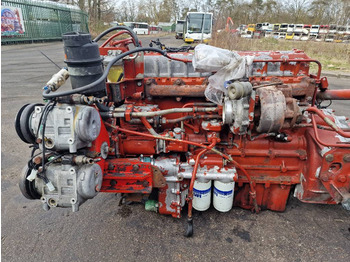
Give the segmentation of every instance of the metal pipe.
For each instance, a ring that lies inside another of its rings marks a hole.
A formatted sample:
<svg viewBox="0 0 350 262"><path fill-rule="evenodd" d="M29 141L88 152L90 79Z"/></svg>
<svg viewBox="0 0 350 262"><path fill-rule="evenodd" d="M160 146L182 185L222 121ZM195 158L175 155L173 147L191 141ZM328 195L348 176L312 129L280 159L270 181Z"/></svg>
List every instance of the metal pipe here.
<svg viewBox="0 0 350 262"><path fill-rule="evenodd" d="M140 119L141 121L149 132L151 134L155 136L159 136L159 135L153 128L147 120L146 117L140 117ZM135 108L134 107L134 111L139 112L141 112Z"/></svg>
<svg viewBox="0 0 350 262"><path fill-rule="evenodd" d="M318 143L324 146L329 147L343 147L350 148L350 144L334 144L326 143L322 141L321 140L318 133L317 125L315 120L315 116L313 115L311 115L312 122L313 128L315 134L315 138Z"/></svg>
<svg viewBox="0 0 350 262"><path fill-rule="evenodd" d="M219 109L217 107L213 107L201 108L196 107L192 108L176 108L161 110L157 111L143 112L131 112L130 115L132 117L151 117L158 116L175 113L182 113L201 112L214 112ZM113 117L120 117L120 114L117 113L123 112L118 110L117 112L113 112ZM127 109L124 109L124 113L125 111Z"/></svg>
<svg viewBox="0 0 350 262"><path fill-rule="evenodd" d="M192 103L186 103L183 107L183 108L187 107L191 107L204 106L215 106L215 104L210 102L196 102Z"/></svg>
<svg viewBox="0 0 350 262"><path fill-rule="evenodd" d="M340 128L327 116L319 109L315 107L310 107L306 109L306 111L317 114L322 120L336 132L340 135L347 138L350 138L350 132L345 132Z"/></svg>
<svg viewBox="0 0 350 262"><path fill-rule="evenodd" d="M350 89L346 89L342 90L328 90L321 92L323 91L318 91L316 97L317 99L326 100L350 100Z"/></svg>
<svg viewBox="0 0 350 262"><path fill-rule="evenodd" d="M199 152L199 153L196 158L194 167L192 173L192 175L189 188L188 197L188 220L192 220L192 211L193 193L194 183L196 179L196 176L199 164L199 161L202 155L204 155L208 150L213 148L218 140L214 139L213 138L213 142L209 145L209 149L206 148Z"/></svg>
<svg viewBox="0 0 350 262"><path fill-rule="evenodd" d="M218 110L218 108L216 107L199 108L195 107L196 108L178 108L168 109L157 111L149 112L131 113L131 116L133 116L137 117L138 115L141 116L150 117L164 115L174 113L179 113L198 112L214 112Z"/></svg>
<svg viewBox="0 0 350 262"><path fill-rule="evenodd" d="M173 119L166 119L166 123L168 124L172 123L171 124L187 120L192 119L214 119L221 118L221 116L219 115L200 115L192 116L194 115L190 115L179 118Z"/></svg>
<svg viewBox="0 0 350 262"><path fill-rule="evenodd" d="M200 173L197 173L196 177L197 179L208 180L217 180L225 182L231 182L235 181L235 175L234 173L230 174L226 174L215 172L205 172ZM180 172L177 177L179 178L186 179L191 179L192 177L192 173L186 172Z"/></svg>
<svg viewBox="0 0 350 262"><path fill-rule="evenodd" d="M187 63L192 63L192 59L185 59L177 58L167 54L167 55L164 56L168 58L169 58L169 59L182 62Z"/></svg>
<svg viewBox="0 0 350 262"><path fill-rule="evenodd" d="M256 195L256 191L252 180L251 177L243 166L242 166L237 162L234 160L232 159L229 161L233 163L235 167L239 168L244 174L246 176L249 183L250 189L250 194L252 198L255 212L258 213L259 213L260 210L257 204Z"/></svg>

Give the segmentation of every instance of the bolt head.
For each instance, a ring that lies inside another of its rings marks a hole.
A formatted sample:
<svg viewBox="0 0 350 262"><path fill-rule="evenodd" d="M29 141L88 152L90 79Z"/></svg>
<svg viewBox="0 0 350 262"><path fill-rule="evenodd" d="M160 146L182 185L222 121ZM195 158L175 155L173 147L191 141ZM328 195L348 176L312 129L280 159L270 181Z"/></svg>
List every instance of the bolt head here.
<svg viewBox="0 0 350 262"><path fill-rule="evenodd" d="M345 183L347 179L345 175L339 175L337 180L339 181L337 182L344 183Z"/></svg>
<svg viewBox="0 0 350 262"><path fill-rule="evenodd" d="M322 173L320 176L321 180L325 182L326 182L330 179L329 178L327 173Z"/></svg>
<svg viewBox="0 0 350 262"><path fill-rule="evenodd" d="M327 156L326 154L325 160L328 162L332 162L334 159L334 155L332 154L328 154Z"/></svg>
<svg viewBox="0 0 350 262"><path fill-rule="evenodd" d="M350 161L350 154L346 154L345 156L344 154L343 161L349 163Z"/></svg>
<svg viewBox="0 0 350 262"><path fill-rule="evenodd" d="M139 169L139 165L135 164L134 166L133 164L133 171L138 171Z"/></svg>

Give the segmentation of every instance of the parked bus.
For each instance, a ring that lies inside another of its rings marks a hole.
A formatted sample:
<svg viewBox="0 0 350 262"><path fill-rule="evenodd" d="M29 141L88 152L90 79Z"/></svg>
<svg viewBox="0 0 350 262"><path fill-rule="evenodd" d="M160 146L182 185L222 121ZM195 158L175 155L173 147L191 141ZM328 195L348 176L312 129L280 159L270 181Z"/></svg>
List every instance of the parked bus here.
<svg viewBox="0 0 350 262"><path fill-rule="evenodd" d="M335 38L335 34L327 34L325 37L324 41L327 42L333 42Z"/></svg>
<svg viewBox="0 0 350 262"><path fill-rule="evenodd" d="M295 34L294 32L293 40L297 41L301 40L301 37L302 33L296 32Z"/></svg>
<svg viewBox="0 0 350 262"><path fill-rule="evenodd" d="M288 26L288 24L286 23L282 23L280 27L280 32L287 32Z"/></svg>
<svg viewBox="0 0 350 262"><path fill-rule="evenodd" d="M272 32L274 28L274 24L269 24L266 31L268 32Z"/></svg>
<svg viewBox="0 0 350 262"><path fill-rule="evenodd" d="M329 31L329 25L320 25L319 33L322 34L327 34Z"/></svg>
<svg viewBox="0 0 350 262"><path fill-rule="evenodd" d="M310 31L310 33L319 33L320 25L312 25Z"/></svg>
<svg viewBox="0 0 350 262"><path fill-rule="evenodd" d="M186 18L186 20L184 26L184 41L189 43L197 41L201 41L206 42L211 38L212 32L213 14L211 13L197 12L188 12Z"/></svg>
<svg viewBox="0 0 350 262"><path fill-rule="evenodd" d="M306 41L309 40L309 34L305 33L302 33L300 40L302 41Z"/></svg>
<svg viewBox="0 0 350 262"><path fill-rule="evenodd" d="M124 25L129 27L132 28L135 33L139 35L148 35L149 33L149 25L147 23L139 22L124 22Z"/></svg>
<svg viewBox="0 0 350 262"><path fill-rule="evenodd" d="M309 36L309 40L314 41L316 41L318 36L320 35L316 33L312 33L312 35L310 32Z"/></svg>
<svg viewBox="0 0 350 262"><path fill-rule="evenodd" d="M154 25L150 25L149 28L149 34L157 34L162 31L162 28L158 26Z"/></svg>
<svg viewBox="0 0 350 262"><path fill-rule="evenodd" d="M294 32L295 26L294 24L288 24L287 31L289 33L290 33Z"/></svg>
<svg viewBox="0 0 350 262"><path fill-rule="evenodd" d="M257 23L255 27L255 31L262 31L263 29L263 23Z"/></svg>
<svg viewBox="0 0 350 262"><path fill-rule="evenodd" d="M279 38L277 39L286 39L286 34L288 33L284 32L280 32L279 34Z"/></svg>
<svg viewBox="0 0 350 262"><path fill-rule="evenodd" d="M262 23L262 27L261 30L266 31L270 28L269 27L270 23L266 22L264 23Z"/></svg>
<svg viewBox="0 0 350 262"><path fill-rule="evenodd" d="M343 37L343 43L350 43L350 32L349 34L345 34Z"/></svg>
<svg viewBox="0 0 350 262"><path fill-rule="evenodd" d="M329 29L329 33L331 34L335 34L337 31L337 25L335 24L330 24Z"/></svg>
<svg viewBox="0 0 350 262"><path fill-rule="evenodd" d="M296 24L294 30L295 33L302 33L303 31L303 29L304 25L302 24Z"/></svg>
<svg viewBox="0 0 350 262"><path fill-rule="evenodd" d="M280 30L281 24L273 24L273 31L278 32Z"/></svg>
<svg viewBox="0 0 350 262"><path fill-rule="evenodd" d="M176 39L183 38L184 26L185 20L177 20L176 23L175 34L176 32L175 37Z"/></svg>
<svg viewBox="0 0 350 262"><path fill-rule="evenodd" d="M340 24L337 28L337 34L341 34L339 35L345 34L346 30L346 26L342 26Z"/></svg>
<svg viewBox="0 0 350 262"><path fill-rule="evenodd" d="M304 24L303 29L303 33L306 34L310 33L311 27L311 25L309 24Z"/></svg>

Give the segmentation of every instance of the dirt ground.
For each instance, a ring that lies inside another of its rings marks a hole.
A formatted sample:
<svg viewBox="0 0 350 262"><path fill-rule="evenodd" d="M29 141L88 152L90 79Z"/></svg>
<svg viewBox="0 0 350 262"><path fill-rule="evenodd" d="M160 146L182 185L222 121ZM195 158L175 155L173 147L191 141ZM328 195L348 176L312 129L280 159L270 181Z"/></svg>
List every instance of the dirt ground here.
<svg viewBox="0 0 350 262"><path fill-rule="evenodd" d="M286 211L282 213L266 211L256 214L235 207L229 213L220 213L213 208L203 213L195 212L194 217L195 234L193 238L184 238L185 218L177 219L145 211L141 204L119 207L117 197L112 194L100 194L80 207L80 212L72 213L70 209L53 209L47 212L42 209L39 201L29 201L22 196L17 186L18 176L29 157L30 149L17 136L14 129L14 118L20 107L26 103L41 102L42 87L57 70L39 51L43 52L63 67L63 49L61 41L41 44L2 46L1 118L2 124L2 161L1 165L2 215L2 261L164 261L296 261L350 261L350 212L345 210L339 205L317 205L305 204L292 197L289 202ZM342 101L333 105L338 114L350 116L350 103ZM332 88L348 88L348 80L328 78ZM163 39L166 44L179 45L182 41L168 36ZM149 42L149 38L142 38L144 45Z"/></svg>

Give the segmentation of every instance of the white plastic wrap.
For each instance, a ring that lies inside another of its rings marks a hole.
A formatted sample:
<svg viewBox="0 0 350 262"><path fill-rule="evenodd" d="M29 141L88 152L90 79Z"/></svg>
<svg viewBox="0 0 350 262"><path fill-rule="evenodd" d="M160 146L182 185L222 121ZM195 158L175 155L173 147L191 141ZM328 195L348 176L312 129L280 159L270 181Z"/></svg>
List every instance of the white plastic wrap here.
<svg viewBox="0 0 350 262"><path fill-rule="evenodd" d="M253 56L241 56L236 52L231 51L204 44L200 44L195 47L195 54L193 58L193 66L196 72L216 72L214 75L210 76L208 85L205 91L205 95L208 100L217 104L222 104L224 95L227 94L227 90L224 86L224 82L230 80L236 80L248 76L249 67L253 61Z"/></svg>

